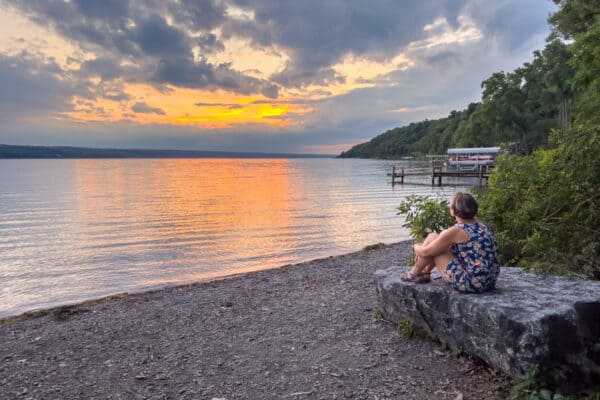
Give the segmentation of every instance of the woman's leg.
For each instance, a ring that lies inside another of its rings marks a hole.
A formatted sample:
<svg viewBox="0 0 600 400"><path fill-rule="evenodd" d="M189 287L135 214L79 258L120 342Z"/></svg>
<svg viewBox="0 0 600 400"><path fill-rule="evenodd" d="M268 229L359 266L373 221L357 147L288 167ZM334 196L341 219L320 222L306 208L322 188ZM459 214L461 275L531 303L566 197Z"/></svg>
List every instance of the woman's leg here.
<svg viewBox="0 0 600 400"><path fill-rule="evenodd" d="M439 255L434 258L434 263L435 267L437 267L439 275L443 280L446 274L446 270L448 265L454 260L454 255L449 251L451 250L447 250L447 251Z"/></svg>
<svg viewBox="0 0 600 400"><path fill-rule="evenodd" d="M430 257L416 256L415 254L415 263L413 267L410 272L410 275L415 276L422 274L430 273L434 266L435 266L435 262L434 257ZM430 233L427 237L423 243L425 245L430 243L438 237L438 233Z"/></svg>

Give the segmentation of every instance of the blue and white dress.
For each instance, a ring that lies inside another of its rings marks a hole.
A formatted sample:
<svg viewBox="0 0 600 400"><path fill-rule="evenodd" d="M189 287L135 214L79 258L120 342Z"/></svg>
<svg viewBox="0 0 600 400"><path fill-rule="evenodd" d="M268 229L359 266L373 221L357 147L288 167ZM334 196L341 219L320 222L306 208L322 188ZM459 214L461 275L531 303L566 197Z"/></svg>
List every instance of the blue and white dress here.
<svg viewBox="0 0 600 400"><path fill-rule="evenodd" d="M467 224L456 224L456 226L466 231L470 238L467 242L459 244L453 244L450 249L455 259L447 265L443 279L452 287L461 292L474 293L480 293L494 288L500 271L500 265L497 253L497 243L491 231L483 224L478 222Z"/></svg>

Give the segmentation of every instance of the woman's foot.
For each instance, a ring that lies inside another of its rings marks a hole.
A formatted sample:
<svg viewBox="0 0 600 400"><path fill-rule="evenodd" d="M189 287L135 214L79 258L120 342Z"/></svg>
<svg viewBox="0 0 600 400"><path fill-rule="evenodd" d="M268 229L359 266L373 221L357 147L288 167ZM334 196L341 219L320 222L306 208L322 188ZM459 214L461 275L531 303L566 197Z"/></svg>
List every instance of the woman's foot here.
<svg viewBox="0 0 600 400"><path fill-rule="evenodd" d="M430 272L426 272L418 273L416 274L410 271L407 272L401 275L400 279L403 281L417 283L429 283L431 280L430 276Z"/></svg>

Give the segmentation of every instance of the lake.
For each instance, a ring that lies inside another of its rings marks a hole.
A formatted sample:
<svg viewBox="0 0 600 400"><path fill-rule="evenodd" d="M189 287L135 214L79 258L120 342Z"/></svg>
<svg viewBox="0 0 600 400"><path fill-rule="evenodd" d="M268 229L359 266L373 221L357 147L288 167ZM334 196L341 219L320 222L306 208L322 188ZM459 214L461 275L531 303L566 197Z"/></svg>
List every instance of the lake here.
<svg viewBox="0 0 600 400"><path fill-rule="evenodd" d="M464 184L456 183L452 186L431 187L429 177L414 177L418 185L408 184L392 187L386 174L391 171L392 161L344 159L79 159L75 160L0 160L0 317L76 302L122 292L136 292L167 285L188 283L356 251L370 244L399 242L410 238L402 217L397 215L395 208L408 195L416 193L448 198L456 190L464 189ZM407 169L427 166L413 161L403 161Z"/></svg>

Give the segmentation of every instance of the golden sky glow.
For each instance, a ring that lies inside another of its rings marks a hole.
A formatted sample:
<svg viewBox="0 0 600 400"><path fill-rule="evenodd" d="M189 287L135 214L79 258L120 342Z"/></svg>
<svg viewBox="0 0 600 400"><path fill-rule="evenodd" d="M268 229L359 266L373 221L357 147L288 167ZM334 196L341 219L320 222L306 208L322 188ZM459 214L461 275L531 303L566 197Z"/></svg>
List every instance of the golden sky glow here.
<svg viewBox="0 0 600 400"><path fill-rule="evenodd" d="M223 91L202 91L189 89L173 88L169 93L161 92L149 85L141 84L134 85L128 84L124 89L134 98L125 105L121 102L102 99L92 102L77 98L74 99L74 111L66 114L74 119L85 121L111 121L130 120L142 124L158 124L191 125L210 129L229 128L237 125L260 124L282 127L293 125L295 121L285 117L305 114L312 109L301 104L287 104L275 101L267 104L257 103L262 98L232 95ZM161 109L165 114L150 113L133 113L130 107L139 102L144 103L151 107ZM107 115L99 115L98 108L103 109Z"/></svg>

